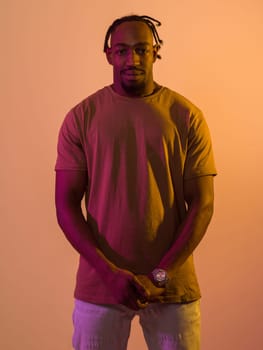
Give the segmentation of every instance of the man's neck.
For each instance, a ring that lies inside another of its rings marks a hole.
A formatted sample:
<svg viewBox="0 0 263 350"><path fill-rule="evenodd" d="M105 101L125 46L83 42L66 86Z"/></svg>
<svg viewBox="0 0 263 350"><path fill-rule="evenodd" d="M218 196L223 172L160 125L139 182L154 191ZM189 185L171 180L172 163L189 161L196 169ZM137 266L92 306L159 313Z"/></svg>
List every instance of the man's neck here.
<svg viewBox="0 0 263 350"><path fill-rule="evenodd" d="M121 88L117 86L113 83L111 86L112 89L118 94L122 96L130 97L132 98L145 97L153 95L155 93L160 90L161 86L154 82L153 81L153 85L144 91L138 91L136 94L136 91L132 92L128 92Z"/></svg>

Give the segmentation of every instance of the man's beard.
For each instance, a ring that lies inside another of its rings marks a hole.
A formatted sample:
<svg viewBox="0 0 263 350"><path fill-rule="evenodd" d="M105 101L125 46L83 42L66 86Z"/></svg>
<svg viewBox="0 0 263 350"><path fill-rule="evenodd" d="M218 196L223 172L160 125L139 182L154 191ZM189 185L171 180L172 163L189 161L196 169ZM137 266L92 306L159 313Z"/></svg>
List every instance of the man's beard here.
<svg viewBox="0 0 263 350"><path fill-rule="evenodd" d="M145 94L146 86L146 85L145 81L144 81L137 83L125 84L125 82L123 81L121 81L121 85L124 91L128 94L137 96L141 96Z"/></svg>

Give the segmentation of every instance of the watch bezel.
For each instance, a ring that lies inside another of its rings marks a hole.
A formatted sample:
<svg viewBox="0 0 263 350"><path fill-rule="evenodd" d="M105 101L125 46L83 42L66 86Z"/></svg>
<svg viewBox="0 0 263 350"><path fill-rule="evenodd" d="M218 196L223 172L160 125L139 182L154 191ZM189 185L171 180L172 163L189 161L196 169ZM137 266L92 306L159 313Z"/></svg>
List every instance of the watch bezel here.
<svg viewBox="0 0 263 350"><path fill-rule="evenodd" d="M159 268L155 269L154 269L151 274L152 274L153 280L158 286L164 286L168 280L167 272L163 269Z"/></svg>

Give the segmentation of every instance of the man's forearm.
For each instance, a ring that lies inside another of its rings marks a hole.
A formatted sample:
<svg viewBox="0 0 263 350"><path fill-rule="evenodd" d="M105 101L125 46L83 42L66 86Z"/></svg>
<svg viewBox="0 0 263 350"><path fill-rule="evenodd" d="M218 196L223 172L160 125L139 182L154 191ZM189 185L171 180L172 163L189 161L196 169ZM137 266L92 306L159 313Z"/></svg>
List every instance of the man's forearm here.
<svg viewBox="0 0 263 350"><path fill-rule="evenodd" d="M202 239L206 231L212 217L213 211L213 203L208 203L205 205L201 205L197 201L192 203L189 209L186 217L179 229L174 242L170 248L163 257L157 267L167 270L169 275L169 270L176 270L177 267L180 267L193 252Z"/></svg>
<svg viewBox="0 0 263 350"><path fill-rule="evenodd" d="M72 206L68 204L59 209L57 206L57 216L58 222L65 235L68 240L78 253L84 257L98 272L102 276L107 274L110 270L113 272L117 270L117 267L111 262L110 262L102 252L84 217L80 206L78 207Z"/></svg>

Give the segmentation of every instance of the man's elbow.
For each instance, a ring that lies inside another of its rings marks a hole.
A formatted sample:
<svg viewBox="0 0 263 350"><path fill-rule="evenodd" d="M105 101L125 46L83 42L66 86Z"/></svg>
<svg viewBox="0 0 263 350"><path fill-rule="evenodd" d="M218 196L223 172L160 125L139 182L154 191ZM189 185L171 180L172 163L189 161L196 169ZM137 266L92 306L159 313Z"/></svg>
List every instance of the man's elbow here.
<svg viewBox="0 0 263 350"><path fill-rule="evenodd" d="M210 221L214 213L214 201L212 201L208 204L207 204L205 208L206 214L209 220Z"/></svg>
<svg viewBox="0 0 263 350"><path fill-rule="evenodd" d="M200 204L200 209L199 209L202 214L203 218L209 223L212 218L214 211L214 198L212 194L211 196L207 196L204 198L203 199Z"/></svg>
<svg viewBox="0 0 263 350"><path fill-rule="evenodd" d="M56 196L55 202L56 212L57 221L62 230L64 231L67 226L68 221L69 221L72 216L74 212L74 207L70 201L60 198L62 197Z"/></svg>
<svg viewBox="0 0 263 350"><path fill-rule="evenodd" d="M64 230L65 224L65 216L67 215L66 212L65 208L63 208L63 206L57 204L59 203L56 203L56 216L58 224L62 230Z"/></svg>

